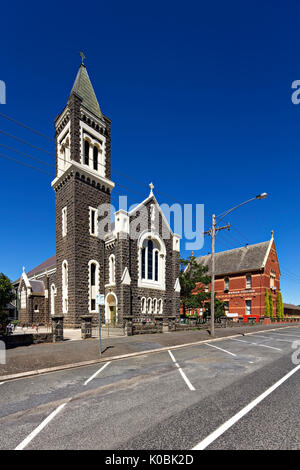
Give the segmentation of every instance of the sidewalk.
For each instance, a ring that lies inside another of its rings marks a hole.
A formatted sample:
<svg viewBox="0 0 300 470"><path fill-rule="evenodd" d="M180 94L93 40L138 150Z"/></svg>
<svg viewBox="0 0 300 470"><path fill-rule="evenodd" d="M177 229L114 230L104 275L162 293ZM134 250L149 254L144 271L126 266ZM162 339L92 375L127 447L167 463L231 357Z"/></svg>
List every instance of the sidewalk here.
<svg viewBox="0 0 300 470"><path fill-rule="evenodd" d="M99 344L98 339L90 339L82 341L69 340L59 343L45 343L11 349L6 351L6 365L0 364L0 381L3 376L20 373L67 365L73 366L77 363L88 361L95 361L99 360ZM208 340L212 338L205 329L198 331L182 331L158 334L140 335L128 337L119 337L102 339L102 353L101 360L110 360L117 356L135 353L147 352L151 350ZM227 328L219 328L215 330L215 334L216 338L267 330L285 328L290 325L275 325L264 325ZM299 322L293 326L300 326Z"/></svg>

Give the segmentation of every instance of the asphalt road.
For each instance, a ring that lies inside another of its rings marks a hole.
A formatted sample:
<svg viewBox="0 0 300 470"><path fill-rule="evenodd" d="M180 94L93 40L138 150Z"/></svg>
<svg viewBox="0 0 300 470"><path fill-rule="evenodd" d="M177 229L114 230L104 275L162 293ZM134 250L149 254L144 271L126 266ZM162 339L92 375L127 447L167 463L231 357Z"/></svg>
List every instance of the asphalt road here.
<svg viewBox="0 0 300 470"><path fill-rule="evenodd" d="M292 346L294 341L300 341L300 327L291 327L280 331L264 332L243 336L237 340L225 338L214 342L163 352L91 366L56 372L29 378L0 383L0 449L155 449L160 450L191 449L197 446L209 449L300 449L299 415L300 395L299 367L300 355ZM270 387L282 379L282 383L270 391ZM262 394L267 391L268 395L262 399Z"/></svg>

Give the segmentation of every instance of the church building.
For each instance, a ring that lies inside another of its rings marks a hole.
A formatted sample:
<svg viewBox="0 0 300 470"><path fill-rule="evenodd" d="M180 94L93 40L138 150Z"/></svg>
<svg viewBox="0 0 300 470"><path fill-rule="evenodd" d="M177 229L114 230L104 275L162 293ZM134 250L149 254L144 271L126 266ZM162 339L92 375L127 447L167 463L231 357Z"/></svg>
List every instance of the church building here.
<svg viewBox="0 0 300 470"><path fill-rule="evenodd" d="M105 320L120 323L128 316L136 320L160 315L164 318L179 315L180 288L178 276L179 270L180 237L173 233L153 193L153 185L149 184L151 194L131 211L121 209L114 213L114 222L111 224L111 196L114 186L111 176L111 120L102 113L86 68L83 62L79 68L71 93L65 107L55 120L55 138L56 174L52 184L56 200L56 254L27 273L24 268L21 277L15 284L18 290L19 316L21 323L30 324L34 323L49 324L52 315L64 315L64 326L73 328L80 327L82 315L91 314L95 325L98 321L97 294L104 294L105 304Z"/></svg>

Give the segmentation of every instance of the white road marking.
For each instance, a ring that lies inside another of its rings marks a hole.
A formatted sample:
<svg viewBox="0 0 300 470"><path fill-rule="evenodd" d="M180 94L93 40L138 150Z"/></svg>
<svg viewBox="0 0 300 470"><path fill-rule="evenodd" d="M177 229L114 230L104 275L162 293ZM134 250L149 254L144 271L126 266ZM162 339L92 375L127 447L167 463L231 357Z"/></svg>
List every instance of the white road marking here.
<svg viewBox="0 0 300 470"><path fill-rule="evenodd" d="M111 361L109 361L96 372L88 379L85 381L84 385L86 385L92 380L105 368L109 365Z"/></svg>
<svg viewBox="0 0 300 470"><path fill-rule="evenodd" d="M0 382L0 385L4 384L4 382Z"/></svg>
<svg viewBox="0 0 300 470"><path fill-rule="evenodd" d="M168 350L168 351L173 362L174 362L180 373L185 382L191 391L194 391L195 389L194 387L189 380L177 362L174 356L170 350Z"/></svg>
<svg viewBox="0 0 300 470"><path fill-rule="evenodd" d="M253 334L255 335L251 335L254 336L264 338L269 339L267 340L272 340L276 341L285 342L291 343L294 341L292 340L282 339L278 339L273 337L260 335L258 334Z"/></svg>
<svg viewBox="0 0 300 470"><path fill-rule="evenodd" d="M206 343L206 345L217 349L222 351L233 356L235 356L237 355L231 352L216 346L209 343Z"/></svg>
<svg viewBox="0 0 300 470"><path fill-rule="evenodd" d="M280 351L282 351L281 349L266 345L258 343L241 340L231 338L233 339L230 340L235 341L246 343L253 345L259 346L272 349Z"/></svg>
<svg viewBox="0 0 300 470"><path fill-rule="evenodd" d="M278 381L272 386L246 406L207 437L194 447L192 450L202 450L209 446L213 442L225 432L256 406L276 389L282 384L290 377L300 369L300 365L298 365Z"/></svg>
<svg viewBox="0 0 300 470"><path fill-rule="evenodd" d="M300 335L296 335L290 334L280 333L274 332L273 334L280 336L285 336L296 337L300 338Z"/></svg>
<svg viewBox="0 0 300 470"><path fill-rule="evenodd" d="M40 433L51 420L64 408L67 403L67 402L57 407L39 426L26 438L14 449L17 450L22 450L33 440L36 435Z"/></svg>

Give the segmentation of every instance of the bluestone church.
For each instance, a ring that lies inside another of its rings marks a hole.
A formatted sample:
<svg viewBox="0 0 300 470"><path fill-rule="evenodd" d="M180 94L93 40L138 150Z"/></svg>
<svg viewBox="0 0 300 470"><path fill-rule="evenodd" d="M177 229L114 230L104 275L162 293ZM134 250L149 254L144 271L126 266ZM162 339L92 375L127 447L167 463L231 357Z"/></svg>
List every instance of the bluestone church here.
<svg viewBox="0 0 300 470"><path fill-rule="evenodd" d="M21 323L49 323L52 315L63 315L65 327L80 327L82 315L91 314L95 324L98 320L98 309L95 296L100 293L105 295L105 320L121 323L124 317L130 315L134 320L159 315L166 317L179 314L180 287L178 278L179 266L180 237L173 233L153 193L152 183L149 196L131 211L119 210L114 214L114 223L111 224L110 204L114 183L111 179L111 120L102 113L86 68L82 62L79 69L66 106L55 120L55 136L56 174L52 184L56 199L56 254L27 273L24 268L18 283L19 315Z"/></svg>

